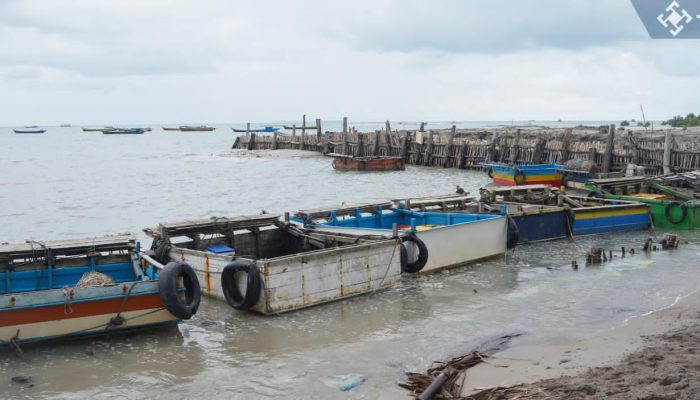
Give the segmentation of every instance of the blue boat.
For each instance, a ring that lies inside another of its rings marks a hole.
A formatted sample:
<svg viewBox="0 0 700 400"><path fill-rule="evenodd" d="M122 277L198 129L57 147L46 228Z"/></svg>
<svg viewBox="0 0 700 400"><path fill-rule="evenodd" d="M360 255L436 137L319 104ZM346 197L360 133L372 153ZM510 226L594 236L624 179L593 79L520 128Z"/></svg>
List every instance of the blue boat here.
<svg viewBox="0 0 700 400"><path fill-rule="evenodd" d="M140 246L130 234L80 240L49 241L45 242L29 241L25 243L0 245L0 347L13 347L18 350L20 344L81 336L106 334L166 326L176 324L182 319L189 319L196 311L200 297L199 284L190 267L180 263L170 263L158 274L147 254L139 255Z"/></svg>
<svg viewBox="0 0 700 400"><path fill-rule="evenodd" d="M503 216L495 215L455 213L421 212L382 206L374 208L365 206L322 211L318 210L300 211L295 214L293 221L303 223L315 231L354 236L359 239L376 237L385 238L393 237L393 226L397 227L399 236L403 238L401 249L402 265L404 272L432 271L443 268L456 266L501 254L506 251L507 223Z"/></svg>
<svg viewBox="0 0 700 400"><path fill-rule="evenodd" d="M511 186L522 185L543 184L558 188L561 184L561 172L558 170L564 167L558 164L513 165L493 163L482 163L481 166L488 169L488 173L495 185Z"/></svg>
<svg viewBox="0 0 700 400"><path fill-rule="evenodd" d="M266 126L266 127L259 129L253 129L249 130L241 129L231 128L234 132L239 133L244 133L248 132L253 133L273 133L279 131L279 128L277 128L270 126Z"/></svg>

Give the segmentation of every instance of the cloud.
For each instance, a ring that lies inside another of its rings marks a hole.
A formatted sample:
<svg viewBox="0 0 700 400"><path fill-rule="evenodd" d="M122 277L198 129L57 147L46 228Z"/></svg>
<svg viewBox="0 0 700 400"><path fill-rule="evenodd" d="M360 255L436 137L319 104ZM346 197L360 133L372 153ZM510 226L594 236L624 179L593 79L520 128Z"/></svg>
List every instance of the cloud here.
<svg viewBox="0 0 700 400"><path fill-rule="evenodd" d="M339 40L358 49L380 52L388 51L399 52L436 51L452 53L504 53L518 51L535 51L548 48L581 49L646 38L646 32L628 1L594 0L546 0L525 2L521 0L486 0L470 1L452 0L432 1L408 0L380 1L373 9L354 10L362 13L362 17L335 22L339 29L327 28Z"/></svg>

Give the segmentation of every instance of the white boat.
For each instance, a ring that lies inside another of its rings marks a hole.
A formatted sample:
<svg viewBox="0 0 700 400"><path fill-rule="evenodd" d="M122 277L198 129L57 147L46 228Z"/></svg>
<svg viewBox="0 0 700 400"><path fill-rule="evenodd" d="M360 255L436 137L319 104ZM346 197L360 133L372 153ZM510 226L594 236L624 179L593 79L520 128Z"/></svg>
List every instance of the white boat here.
<svg viewBox="0 0 700 400"><path fill-rule="evenodd" d="M171 260L182 262L192 266L199 280L204 295L227 301L233 307L240 310L249 310L264 314L277 314L367 293L393 284L400 279L401 265L398 241L389 239L358 240L337 235L312 234L291 224L280 221L278 215L263 214L259 215L163 223L156 228L144 230L154 241L149 255L162 263Z"/></svg>
<svg viewBox="0 0 700 400"><path fill-rule="evenodd" d="M306 210L297 212L294 217L295 221L303 224L315 232L349 235L357 237L378 236L385 238L392 238L394 225L404 242L402 246L403 270L410 273L421 272L430 272L444 268L457 266L502 254L506 251L507 221L505 217L498 215L456 213L420 212L396 208L390 203L343 207L334 209Z"/></svg>

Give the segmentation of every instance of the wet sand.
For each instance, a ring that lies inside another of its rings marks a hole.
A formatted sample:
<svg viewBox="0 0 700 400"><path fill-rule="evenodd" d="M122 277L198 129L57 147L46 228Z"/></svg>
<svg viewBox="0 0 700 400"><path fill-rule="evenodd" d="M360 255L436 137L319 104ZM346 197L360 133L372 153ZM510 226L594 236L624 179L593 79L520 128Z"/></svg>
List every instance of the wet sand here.
<svg viewBox="0 0 700 400"><path fill-rule="evenodd" d="M667 308L648 315L631 319L626 325L609 330L593 338L581 340L569 340L561 338L554 342L513 343L512 347L497 354L486 362L466 371L465 384L462 394L468 396L487 388L501 387L510 389L491 393L479 399L644 399L648 400L683 399L700 399L700 359L696 356L700 349L700 292L695 292Z"/></svg>

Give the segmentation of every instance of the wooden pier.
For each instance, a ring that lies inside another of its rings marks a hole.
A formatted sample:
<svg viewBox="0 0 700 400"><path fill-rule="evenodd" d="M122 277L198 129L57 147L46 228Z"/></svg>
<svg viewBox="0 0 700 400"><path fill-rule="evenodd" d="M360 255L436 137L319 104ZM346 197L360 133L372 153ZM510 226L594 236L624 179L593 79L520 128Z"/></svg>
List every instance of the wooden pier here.
<svg viewBox="0 0 700 400"><path fill-rule="evenodd" d="M457 129L454 125L449 129L426 130L423 123L415 130L393 130L387 120L384 129L368 132L360 132L348 126L347 118L343 118L343 130L339 132L322 132L320 119L316 119L315 125L306 125L305 117L301 126L291 125L291 132L266 134L247 133L237 138L233 148L252 150L296 149L356 156L385 156L402 157L407 164L448 168L479 169L479 164L485 162L499 162L515 164L562 163L572 159L590 160L596 163L600 172L624 171L628 164L642 165L646 174L655 175L674 172L678 173L700 169L700 129L666 128L654 131L635 128L617 128L613 125L596 127L582 126L571 128L552 128L541 126L511 126L486 129Z"/></svg>

